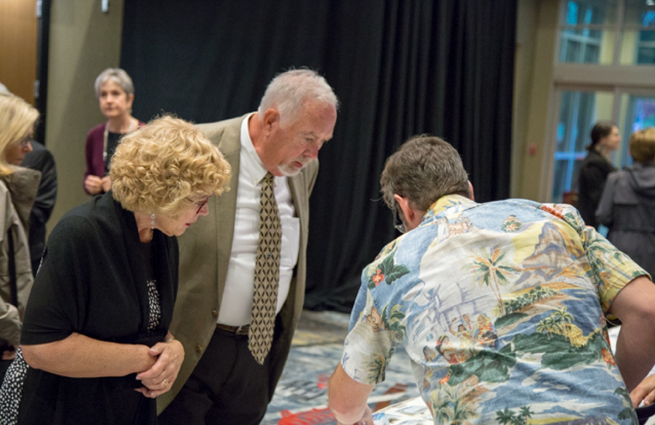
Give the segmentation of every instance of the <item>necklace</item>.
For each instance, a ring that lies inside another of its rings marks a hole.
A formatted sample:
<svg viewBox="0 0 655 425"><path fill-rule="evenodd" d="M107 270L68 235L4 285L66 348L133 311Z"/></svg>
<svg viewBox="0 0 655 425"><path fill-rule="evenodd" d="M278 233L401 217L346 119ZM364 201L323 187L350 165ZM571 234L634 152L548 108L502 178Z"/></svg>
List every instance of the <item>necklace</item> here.
<svg viewBox="0 0 655 425"><path fill-rule="evenodd" d="M103 136L103 161L106 165L107 156L108 138L108 128L109 124L108 122L105 126ZM135 118L130 118L130 126L126 134L132 132L134 128L134 124L136 120Z"/></svg>

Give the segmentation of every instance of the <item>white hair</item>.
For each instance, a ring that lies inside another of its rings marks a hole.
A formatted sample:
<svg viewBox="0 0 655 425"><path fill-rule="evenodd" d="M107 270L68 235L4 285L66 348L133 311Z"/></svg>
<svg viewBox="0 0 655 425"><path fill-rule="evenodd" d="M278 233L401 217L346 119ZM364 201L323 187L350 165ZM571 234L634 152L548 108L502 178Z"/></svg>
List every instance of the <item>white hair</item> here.
<svg viewBox="0 0 655 425"><path fill-rule="evenodd" d="M7 88L5 85L0 82L0 94L8 94L6 95L12 94Z"/></svg>
<svg viewBox="0 0 655 425"><path fill-rule="evenodd" d="M134 86L131 78L124 69L116 68L107 68L99 74L95 81L95 89L96 97L99 98L102 85L111 80L121 87L128 97L134 94Z"/></svg>
<svg viewBox="0 0 655 425"><path fill-rule="evenodd" d="M338 109L339 102L333 90L326 80L315 71L307 69L300 69L298 70L290 70L280 74L273 79L269 84L261 101L258 110L259 116L263 118L264 113L267 109L274 108L279 112L281 122L286 123L293 123L298 116L301 109L306 101L312 100L331 105Z"/></svg>

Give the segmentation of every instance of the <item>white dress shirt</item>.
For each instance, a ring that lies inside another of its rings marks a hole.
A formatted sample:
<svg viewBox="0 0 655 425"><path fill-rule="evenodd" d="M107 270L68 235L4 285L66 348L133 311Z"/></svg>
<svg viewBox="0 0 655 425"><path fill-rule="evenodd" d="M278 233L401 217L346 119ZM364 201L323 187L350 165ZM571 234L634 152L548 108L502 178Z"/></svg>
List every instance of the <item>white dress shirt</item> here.
<svg viewBox="0 0 655 425"><path fill-rule="evenodd" d="M254 292L254 273L259 234L259 221L261 182L267 172L254 147L248 131L248 122L252 113L244 119L241 126L240 141L241 147L233 241L224 291L217 322L225 325L238 326L249 324ZM282 233L278 295L276 313L280 311L287 297L294 269L298 258L300 231L299 219L295 215L295 211L287 178L274 176L274 192L279 212Z"/></svg>

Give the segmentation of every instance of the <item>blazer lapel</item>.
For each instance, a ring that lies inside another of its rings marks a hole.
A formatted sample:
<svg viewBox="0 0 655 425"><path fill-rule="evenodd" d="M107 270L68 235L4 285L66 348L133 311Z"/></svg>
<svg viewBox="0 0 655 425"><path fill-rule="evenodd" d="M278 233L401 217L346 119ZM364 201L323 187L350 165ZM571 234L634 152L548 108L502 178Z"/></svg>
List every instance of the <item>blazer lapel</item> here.
<svg viewBox="0 0 655 425"><path fill-rule="evenodd" d="M214 203L213 207L220 212L217 216L217 245L218 249L217 254L219 300L219 304L224 290L232 245L236 211L241 144L240 139L240 123L235 126L227 127L222 135L218 146L231 168L230 190L224 193L219 197L212 197Z"/></svg>
<svg viewBox="0 0 655 425"><path fill-rule="evenodd" d="M305 185L303 184L304 178L303 174L299 173L298 175L288 178L289 187L291 192L292 197L296 214L300 220L301 223L304 223L306 219L305 214L305 210L300 202L301 199L304 199L303 194ZM301 239L302 237L302 228L301 230Z"/></svg>
<svg viewBox="0 0 655 425"><path fill-rule="evenodd" d="M309 210L306 204L307 198L305 181L305 176L302 172L295 176L288 178L289 187L291 193L296 214L300 221L299 248L300 252L298 258L298 262L294 269L294 276L291 282L291 287L288 294L286 304L293 307L288 309L283 308L281 314L291 315L285 322L293 318L293 312L302 307L298 307L298 301L302 299L297 292L299 288L297 278L301 264L307 238L307 223ZM305 270L300 270L301 274ZM304 285L301 290L304 291Z"/></svg>

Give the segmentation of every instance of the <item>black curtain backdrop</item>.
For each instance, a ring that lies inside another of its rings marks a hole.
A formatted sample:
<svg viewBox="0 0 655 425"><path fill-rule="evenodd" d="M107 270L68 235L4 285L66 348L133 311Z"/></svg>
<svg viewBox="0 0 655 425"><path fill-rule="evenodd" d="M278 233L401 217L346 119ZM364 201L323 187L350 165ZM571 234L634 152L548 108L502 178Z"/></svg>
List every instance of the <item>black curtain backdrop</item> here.
<svg viewBox="0 0 655 425"><path fill-rule="evenodd" d="M134 115L146 121L163 111L200 123L230 118L255 110L268 82L274 75L292 67L308 67L318 70L332 85L342 104L332 141L320 151L320 172L311 200L306 308L349 311L359 286L361 271L395 235L391 214L379 197L379 178L385 160L411 134L430 133L443 137L459 149L479 201L502 199L509 195L512 101L516 8L516 0L222 0L142 0L125 2L121 65L133 77L136 88Z"/></svg>

